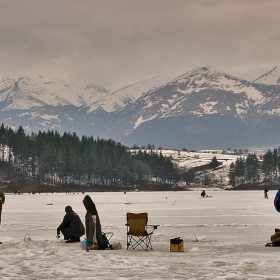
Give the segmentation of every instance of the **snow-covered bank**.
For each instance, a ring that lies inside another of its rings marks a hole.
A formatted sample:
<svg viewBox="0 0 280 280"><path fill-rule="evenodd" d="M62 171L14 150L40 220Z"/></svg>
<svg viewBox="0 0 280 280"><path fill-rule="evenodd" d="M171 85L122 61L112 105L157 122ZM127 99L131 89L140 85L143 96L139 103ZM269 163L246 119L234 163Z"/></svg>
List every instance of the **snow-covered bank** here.
<svg viewBox="0 0 280 280"><path fill-rule="evenodd" d="M173 163L181 169L186 171L195 168L199 167L204 166L210 163L214 156L221 165L215 170L208 170L210 175L212 179L212 183L210 187L217 189L231 188L232 186L228 185L229 180L228 176L230 165L231 163L236 161L240 156L245 157L249 154L243 153L245 154L232 153L230 152L226 153L221 150L188 151L163 149L161 150L153 150L153 152L161 153L165 157L169 157ZM196 176L195 183L187 186L185 181L178 182L178 186L182 187L186 187L187 189L192 190L199 188L200 189L199 185L203 183L204 172L197 172ZM132 150L133 153L137 153L137 150ZM204 184L201 188L205 188ZM149 153L151 151L145 150ZM259 152L258 155L263 154Z"/></svg>
<svg viewBox="0 0 280 280"><path fill-rule="evenodd" d="M64 207L70 204L83 220L85 210L82 201L84 194L50 194L22 195L6 194L6 202L3 208L2 217L3 221L0 233L0 239L3 243L0 247L1 260L0 258L1 279L235 279L279 279L279 248L264 247L265 243L269 241L275 227L280 226L280 214L274 210L273 199L276 191L269 191L269 199L263 199L263 191L209 191L210 198L201 199L198 191L190 192L158 192L98 193L88 193L96 204L104 231L114 231L112 240L120 242L124 248L120 250L93 251L87 252L81 249L75 244L66 244L60 239L56 239L56 229L61 221L64 214ZM125 220L126 212L141 212L148 211L150 224L161 224L152 238L153 251L145 251L138 249L126 251L126 233ZM185 251L180 253L173 253L169 251L170 239L179 236L183 238ZM31 240L24 240L26 233L30 234ZM199 242L194 242L196 236ZM125 204L128 200L132 204Z"/></svg>

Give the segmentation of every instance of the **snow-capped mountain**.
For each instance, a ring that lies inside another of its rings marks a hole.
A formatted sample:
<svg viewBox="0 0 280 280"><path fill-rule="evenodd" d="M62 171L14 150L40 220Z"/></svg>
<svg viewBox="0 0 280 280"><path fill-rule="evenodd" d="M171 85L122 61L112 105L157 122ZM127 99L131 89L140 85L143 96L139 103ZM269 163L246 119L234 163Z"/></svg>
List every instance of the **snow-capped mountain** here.
<svg viewBox="0 0 280 280"><path fill-rule="evenodd" d="M261 83L271 85L279 85L280 83L280 71L278 67L277 66L272 69L267 71L261 75L261 76L254 80L252 81L256 83Z"/></svg>
<svg viewBox="0 0 280 280"><path fill-rule="evenodd" d="M90 107L88 111L91 112L96 111L97 107L101 107L104 111L109 112L113 112L133 103L139 98L145 94L167 83L171 79L169 75L159 75L161 76L156 76L130 85L102 96L94 102L90 103L89 106Z"/></svg>
<svg viewBox="0 0 280 280"><path fill-rule="evenodd" d="M109 91L99 87L90 87L83 89L76 86L70 85L60 80L55 78L51 80L45 79L41 76L30 79L29 77L11 78L3 78L0 82L0 102L6 104L6 107L2 110L13 110L18 109L22 110L47 105L54 106L54 107L71 105L77 107L86 105L90 103L95 99L100 98L100 94L105 94Z"/></svg>
<svg viewBox="0 0 280 280"><path fill-rule="evenodd" d="M90 86L83 88L68 84L58 79L46 79L40 76L35 78L22 77L18 78L3 78L0 82L0 103L2 122L15 128L22 125L27 132L42 130L74 131L80 135L90 135L118 140L128 145L145 145L149 143L168 148L180 148L184 147L195 149L220 148L246 148L258 145L279 145L280 135L279 123L280 119L280 73L276 67L266 72L257 79L250 81L212 70L206 67L201 67L188 72L178 77L158 76L132 84L122 89L111 92L101 87L95 86Z"/></svg>
<svg viewBox="0 0 280 280"><path fill-rule="evenodd" d="M278 129L274 123L279 119L280 95L280 87L276 85L270 85L251 82L203 67L195 69L176 78L141 97L132 104L119 112L118 124L110 127L110 133L115 129L114 136L126 135L122 140L128 144L135 143L147 143L147 138L149 143L161 143L165 147L180 147L189 146L197 148L221 147L226 148L226 144L240 147L252 145L270 144L279 141L273 137Z"/></svg>
<svg viewBox="0 0 280 280"><path fill-rule="evenodd" d="M208 68L198 68L183 75L154 90L149 92L145 95L137 100L133 106L132 110L135 118L134 128L147 121L157 118L164 118L182 115L206 115L210 114L231 115L239 116L241 119L248 114L248 111L252 109L252 104L256 105L265 102L265 97L261 91L254 85L248 81L239 79L225 74L212 71ZM136 106L141 108L137 114Z"/></svg>

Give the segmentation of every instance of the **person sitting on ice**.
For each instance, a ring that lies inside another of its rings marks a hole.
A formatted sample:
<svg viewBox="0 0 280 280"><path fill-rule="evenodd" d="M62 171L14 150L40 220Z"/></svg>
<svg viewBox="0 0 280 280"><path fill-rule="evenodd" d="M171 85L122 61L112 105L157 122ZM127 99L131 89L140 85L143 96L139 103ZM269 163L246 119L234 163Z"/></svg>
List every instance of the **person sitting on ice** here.
<svg viewBox="0 0 280 280"><path fill-rule="evenodd" d="M201 196L204 197L206 196L206 193L204 189L201 193Z"/></svg>
<svg viewBox="0 0 280 280"><path fill-rule="evenodd" d="M80 242L80 237L85 234L85 228L78 214L73 211L71 206L66 206L65 209L66 214L65 215L62 222L58 228L57 229L57 235L59 236L61 231L64 236L64 240L68 243L76 242Z"/></svg>

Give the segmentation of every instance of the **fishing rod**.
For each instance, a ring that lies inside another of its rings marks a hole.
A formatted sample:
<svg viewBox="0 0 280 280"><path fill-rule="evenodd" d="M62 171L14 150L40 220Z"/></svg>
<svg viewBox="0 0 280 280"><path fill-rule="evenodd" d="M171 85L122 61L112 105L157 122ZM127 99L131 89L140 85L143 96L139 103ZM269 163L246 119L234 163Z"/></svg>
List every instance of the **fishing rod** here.
<svg viewBox="0 0 280 280"><path fill-rule="evenodd" d="M195 237L195 242L198 242L198 240L196 236L193 231L192 232Z"/></svg>

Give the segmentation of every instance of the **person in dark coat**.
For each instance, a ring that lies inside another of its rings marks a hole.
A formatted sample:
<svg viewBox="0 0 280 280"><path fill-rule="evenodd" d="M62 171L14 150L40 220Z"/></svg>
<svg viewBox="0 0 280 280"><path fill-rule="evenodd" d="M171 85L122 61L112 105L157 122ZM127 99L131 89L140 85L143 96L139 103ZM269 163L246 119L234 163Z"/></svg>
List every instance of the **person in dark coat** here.
<svg viewBox="0 0 280 280"><path fill-rule="evenodd" d="M101 226L99 216L96 207L94 203L89 195L86 195L83 200L83 203L86 209L85 222L86 232L86 236L89 246L96 244L100 247L98 248L101 249L103 245L102 234Z"/></svg>
<svg viewBox="0 0 280 280"><path fill-rule="evenodd" d="M268 199L268 187L265 187L264 192L264 198Z"/></svg>
<svg viewBox="0 0 280 280"><path fill-rule="evenodd" d="M201 196L204 197L206 196L206 193L204 189L201 193Z"/></svg>
<svg viewBox="0 0 280 280"><path fill-rule="evenodd" d="M62 222L58 228L57 229L57 233L58 237L61 231L64 236L64 240L68 243L73 242L80 242L80 237L85 234L85 228L79 216L73 211L71 206L66 206L65 209L66 214L65 215Z"/></svg>

